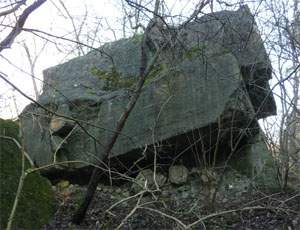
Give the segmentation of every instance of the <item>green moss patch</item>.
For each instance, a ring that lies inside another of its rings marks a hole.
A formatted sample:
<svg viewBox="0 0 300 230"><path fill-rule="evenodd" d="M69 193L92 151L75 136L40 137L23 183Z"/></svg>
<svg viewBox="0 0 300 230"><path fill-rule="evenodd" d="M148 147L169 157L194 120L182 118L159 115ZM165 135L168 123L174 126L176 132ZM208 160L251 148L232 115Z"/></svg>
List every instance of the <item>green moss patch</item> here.
<svg viewBox="0 0 300 230"><path fill-rule="evenodd" d="M122 76L122 75L115 67L111 67L109 71L104 70L99 68L95 66L93 66L90 71L92 75L104 81L105 83L103 90L112 91L122 89L132 89L136 84L138 80L138 76ZM150 72L147 77L144 85L146 85L150 84L153 80L157 78L161 72L166 71L168 70L166 64L158 64L160 65L155 65Z"/></svg>
<svg viewBox="0 0 300 230"><path fill-rule="evenodd" d="M106 82L103 88L103 90L105 90L112 91L124 88L130 88L136 83L137 79L137 78L133 76L127 77L125 78L121 76L121 72L120 74L116 69L117 68L112 67L110 71L107 71L100 69L95 66L94 65L91 69L91 74Z"/></svg>
<svg viewBox="0 0 300 230"><path fill-rule="evenodd" d="M46 222L47 224L55 211L54 194L48 181L37 173L31 173L26 177L21 195L16 212L15 218L13 222L13 229L31 229L29 230L41 229ZM5 229L12 207L15 197L21 173L22 163L21 151L20 150L13 140L5 139L0 137L0 214L0 229ZM19 129L18 124L12 121L0 119L0 136L8 136L14 138L19 141ZM26 160L25 165L26 169L30 168L30 165Z"/></svg>

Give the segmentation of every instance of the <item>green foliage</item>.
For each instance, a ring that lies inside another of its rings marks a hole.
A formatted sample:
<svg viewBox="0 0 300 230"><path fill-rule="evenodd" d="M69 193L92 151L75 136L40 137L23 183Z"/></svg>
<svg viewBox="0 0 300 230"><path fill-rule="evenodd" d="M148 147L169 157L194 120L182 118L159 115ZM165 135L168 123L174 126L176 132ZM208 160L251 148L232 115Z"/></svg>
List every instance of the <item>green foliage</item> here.
<svg viewBox="0 0 300 230"><path fill-rule="evenodd" d="M6 121L0 118L0 135L5 136L13 137L14 138L17 140L19 140L19 128L17 123L15 122L10 121Z"/></svg>
<svg viewBox="0 0 300 230"><path fill-rule="evenodd" d="M91 73L95 76L104 81L105 81L105 86L104 84L103 90L113 91L115 90L127 88L129 89L133 87L137 82L137 80L138 80L136 76L130 76L122 77L121 73L117 71L113 66L110 71L106 71L98 68L94 65L91 69ZM145 84L146 85L150 84L153 80L157 78L161 72L166 70L167 68L168 67L164 64L160 64L154 66L149 74L146 79Z"/></svg>
<svg viewBox="0 0 300 230"><path fill-rule="evenodd" d="M122 77L121 73L118 72L115 67L112 67L109 72L98 68L95 66L94 65L91 69L91 71L92 75L93 75L104 81L105 81L105 85L103 88L103 90L113 91L116 90L123 88L130 88L135 84L137 79L134 76Z"/></svg>
<svg viewBox="0 0 300 230"><path fill-rule="evenodd" d="M30 230L35 229L42 229L43 225L49 221L55 210L54 194L48 181L40 176L38 173L32 173L26 177L24 185L16 212L15 218L13 222L13 229L26 229ZM21 172L21 164L22 160L20 151L13 141L0 138L0 215L0 229L5 229L15 197ZM18 140L19 129L18 124L12 121L0 119L0 135L12 137ZM26 161L25 167L30 168L30 164Z"/></svg>
<svg viewBox="0 0 300 230"><path fill-rule="evenodd" d="M222 56L232 52L230 50L224 47L208 47L208 44L206 43L201 43L203 44L198 44L193 46L184 53L183 57L184 59L186 58L191 61L195 59L198 59L204 63L207 63L208 58L213 58Z"/></svg>
<svg viewBox="0 0 300 230"><path fill-rule="evenodd" d="M137 33L133 35L132 40L134 44L138 44L141 43L144 36L144 34L142 33Z"/></svg>
<svg viewBox="0 0 300 230"><path fill-rule="evenodd" d="M196 45L192 47L188 50L186 51L185 56L187 58L190 60L194 58L199 56L203 56L204 52L207 47L205 44L200 44L202 45L198 44L200 45Z"/></svg>
<svg viewBox="0 0 300 230"><path fill-rule="evenodd" d="M164 71L167 71L167 65L163 63L164 64L160 64L153 66L153 67L146 79L145 84L146 85L150 84L155 79Z"/></svg>

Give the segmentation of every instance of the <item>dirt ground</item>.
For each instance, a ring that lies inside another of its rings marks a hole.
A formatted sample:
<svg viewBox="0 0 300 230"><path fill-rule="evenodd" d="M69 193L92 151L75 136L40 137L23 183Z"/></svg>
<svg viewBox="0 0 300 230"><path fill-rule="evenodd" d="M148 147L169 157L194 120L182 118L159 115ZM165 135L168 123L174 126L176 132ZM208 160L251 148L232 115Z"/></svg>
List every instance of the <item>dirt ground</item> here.
<svg viewBox="0 0 300 230"><path fill-rule="evenodd" d="M195 229L200 230L204 229L223 230L229 229L240 230L300 230L300 193L296 191L271 193L270 192L252 191L234 196L217 201L213 210L205 195L201 194L194 196L184 192L180 187L175 188L168 187L160 192L152 193L143 193L143 195L137 195L131 191L127 185L121 187L99 186L95 197L82 224L78 226L71 223L71 218L78 206L87 187L71 185L68 189L56 190L58 205L58 209L52 222L45 226L44 230L65 229L72 229L76 230L83 229L147 229L151 230L164 229Z"/></svg>

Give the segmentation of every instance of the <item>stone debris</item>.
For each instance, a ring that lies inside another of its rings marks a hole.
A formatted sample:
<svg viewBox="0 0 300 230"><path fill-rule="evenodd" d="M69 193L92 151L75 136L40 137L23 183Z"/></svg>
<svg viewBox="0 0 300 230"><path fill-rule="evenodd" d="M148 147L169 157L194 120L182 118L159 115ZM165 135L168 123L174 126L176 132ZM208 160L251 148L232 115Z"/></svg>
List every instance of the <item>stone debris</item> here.
<svg viewBox="0 0 300 230"><path fill-rule="evenodd" d="M173 165L175 166L170 166L169 171L169 180L172 184L181 185L187 182L188 177L189 173L188 169L183 165Z"/></svg>

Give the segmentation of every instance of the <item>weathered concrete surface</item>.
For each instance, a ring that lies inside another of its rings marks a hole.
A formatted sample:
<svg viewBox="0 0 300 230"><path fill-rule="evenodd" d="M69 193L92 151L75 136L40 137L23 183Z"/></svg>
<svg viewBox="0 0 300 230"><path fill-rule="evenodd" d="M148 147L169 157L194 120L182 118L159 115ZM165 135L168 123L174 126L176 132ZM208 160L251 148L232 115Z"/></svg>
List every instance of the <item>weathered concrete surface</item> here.
<svg viewBox="0 0 300 230"><path fill-rule="evenodd" d="M146 85L119 138L112 151L112 157L119 157L124 164L135 160L142 156L141 148L159 143L159 156L166 152L174 160L181 158L192 163L201 163L196 155L211 156L206 161L213 162L211 154L215 152L215 160L226 158L232 150L237 150L258 135L259 129L256 119L277 113L273 97L269 90L268 80L271 76L271 66L262 41L255 27L254 19L246 6L236 12L224 11L206 16L188 24L180 30L175 28L168 30L164 28L149 41L148 55L150 60L157 44L167 41L167 45L149 78ZM104 158L104 146L109 140L119 118L130 98L131 90L127 88L112 91L107 88L107 76L111 76L115 79L134 79L138 75L140 38L139 36L107 44L83 57L76 58L66 63L49 69L44 72L45 82L39 103L60 114L64 114L78 120L82 126L62 127L58 133L50 129L51 124L56 124L56 117L31 104L24 109L21 118L25 135L25 147L37 165L43 165L62 160L79 160L94 163ZM85 164L72 164L59 167L69 170L85 166ZM57 144L57 137L61 138L61 144ZM164 33L168 39L161 41ZM101 73L95 76L94 69Z"/></svg>

